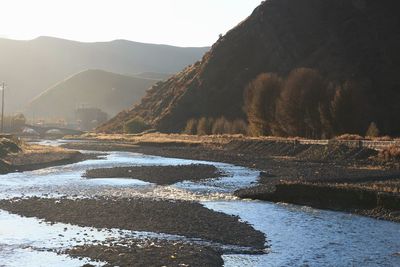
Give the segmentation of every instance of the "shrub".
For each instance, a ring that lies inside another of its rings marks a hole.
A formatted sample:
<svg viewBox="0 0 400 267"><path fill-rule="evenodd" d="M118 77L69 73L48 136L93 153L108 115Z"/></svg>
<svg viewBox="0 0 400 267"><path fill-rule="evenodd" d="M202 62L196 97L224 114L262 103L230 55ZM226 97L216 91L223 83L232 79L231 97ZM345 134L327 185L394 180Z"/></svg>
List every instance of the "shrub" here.
<svg viewBox="0 0 400 267"><path fill-rule="evenodd" d="M208 134L212 135L210 134L212 134L212 130L214 123L216 119L215 118L211 118L211 117L207 119L207 126Z"/></svg>
<svg viewBox="0 0 400 267"><path fill-rule="evenodd" d="M203 117L198 120L194 119L187 120L186 126L183 133L187 134L196 135L225 134L247 134L248 129L247 123L241 119L237 119L233 121L229 121L224 117L220 117L216 119L212 118L207 118Z"/></svg>
<svg viewBox="0 0 400 267"><path fill-rule="evenodd" d="M144 131L149 129L150 127L144 120L143 118L139 117L135 117L135 118L128 120L124 125L124 132L129 134L140 133Z"/></svg>
<svg viewBox="0 0 400 267"><path fill-rule="evenodd" d="M376 124L374 123L376 122L371 122L371 124L370 124L366 133L366 136L369 137L377 137L379 136L380 132Z"/></svg>
<svg viewBox="0 0 400 267"><path fill-rule="evenodd" d="M356 134L343 134L334 138L337 140L362 140L365 138L361 136Z"/></svg>
<svg viewBox="0 0 400 267"><path fill-rule="evenodd" d="M256 137L260 136L264 136L265 134L257 125L253 123L249 123L248 128L248 132L246 133L250 136Z"/></svg>
<svg viewBox="0 0 400 267"><path fill-rule="evenodd" d="M0 156L4 156L10 153L15 153L20 151L21 149L18 143L6 138L1 138L0 141Z"/></svg>
<svg viewBox="0 0 400 267"><path fill-rule="evenodd" d="M211 118L207 118L203 117L198 121L197 128L197 134L200 135L210 135L212 132L212 127L214 120Z"/></svg>
<svg viewBox="0 0 400 267"><path fill-rule="evenodd" d="M336 88L331 104L331 109L335 134L349 133L365 134L365 130L370 122L367 118L371 117L371 100L368 96L372 95L371 90L371 85L366 82L362 82L355 80L348 80Z"/></svg>
<svg viewBox="0 0 400 267"><path fill-rule="evenodd" d="M241 134L246 135L248 132L248 127L247 123L243 120L239 119L235 119L231 124L231 134Z"/></svg>
<svg viewBox="0 0 400 267"><path fill-rule="evenodd" d="M212 134L223 134L230 133L231 131L231 124L225 117L221 117L217 119L216 119L212 127Z"/></svg>
<svg viewBox="0 0 400 267"><path fill-rule="evenodd" d="M187 134L194 135L197 133L197 124L198 124L196 119L191 119L186 122L186 124L185 128L183 132L183 133Z"/></svg>

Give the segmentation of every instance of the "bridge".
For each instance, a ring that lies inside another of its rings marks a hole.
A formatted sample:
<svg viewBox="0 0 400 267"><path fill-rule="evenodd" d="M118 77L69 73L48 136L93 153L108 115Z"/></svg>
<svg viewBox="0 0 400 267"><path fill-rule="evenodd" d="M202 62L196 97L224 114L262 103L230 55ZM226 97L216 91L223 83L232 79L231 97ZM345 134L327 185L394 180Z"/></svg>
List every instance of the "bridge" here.
<svg viewBox="0 0 400 267"><path fill-rule="evenodd" d="M72 129L60 127L59 127L39 126L26 124L25 127L35 130L38 134L39 133L42 137L50 134L47 132L51 130L56 130L60 132L61 135L80 135L84 133L83 131Z"/></svg>

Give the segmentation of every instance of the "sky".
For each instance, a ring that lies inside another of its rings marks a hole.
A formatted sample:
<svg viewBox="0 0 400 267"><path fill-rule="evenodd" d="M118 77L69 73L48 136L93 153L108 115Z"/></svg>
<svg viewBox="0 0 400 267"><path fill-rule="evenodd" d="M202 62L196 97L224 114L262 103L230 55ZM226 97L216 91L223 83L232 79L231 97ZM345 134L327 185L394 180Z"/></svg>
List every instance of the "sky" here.
<svg viewBox="0 0 400 267"><path fill-rule="evenodd" d="M260 4L261 0L0 0L0 37L21 40L33 39L39 36L50 36L86 42L107 41L118 39L123 39L141 42L185 46L210 46L217 40L219 34L224 34L247 17Z"/></svg>

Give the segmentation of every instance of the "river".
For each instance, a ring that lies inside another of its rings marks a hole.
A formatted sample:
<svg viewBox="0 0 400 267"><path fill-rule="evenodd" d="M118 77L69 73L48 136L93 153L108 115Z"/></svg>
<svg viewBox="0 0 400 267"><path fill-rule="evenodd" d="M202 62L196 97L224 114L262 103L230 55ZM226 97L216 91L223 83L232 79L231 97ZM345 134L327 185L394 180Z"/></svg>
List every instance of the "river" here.
<svg viewBox="0 0 400 267"><path fill-rule="evenodd" d="M256 183L258 171L222 163L167 158L126 152L106 152L104 156L97 160L89 160L73 164L20 173L12 173L0 176L0 199L19 197L37 196L44 197L68 197L72 198L102 196L166 198L198 201L210 209L238 216L252 225L256 229L265 233L270 247L266 254L254 255L226 253L223 257L226 266L400 266L400 224L338 212L324 211L301 206L255 201L240 200L231 195L234 190ZM50 224L38 219L22 217L0 210L0 266L81 266L85 263L101 266L100 262L93 262L89 259L73 259L64 255L58 255L49 250L66 248L85 243L104 240L129 234L136 237L153 235L160 236L154 233L149 233L89 228L58 223ZM199 183L189 182L178 183L171 186L159 186L138 180L126 179L85 179L80 176L88 169L121 166L183 165L195 163L204 163L211 164L228 174L228 176ZM51 145L57 145L61 142L42 142Z"/></svg>

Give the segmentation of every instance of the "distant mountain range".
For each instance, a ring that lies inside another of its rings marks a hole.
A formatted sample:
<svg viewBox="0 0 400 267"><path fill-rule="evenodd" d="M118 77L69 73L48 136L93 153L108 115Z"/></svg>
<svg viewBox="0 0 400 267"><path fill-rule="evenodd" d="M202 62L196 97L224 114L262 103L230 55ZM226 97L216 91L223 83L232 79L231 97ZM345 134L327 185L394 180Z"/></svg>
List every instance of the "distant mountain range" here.
<svg viewBox="0 0 400 267"><path fill-rule="evenodd" d="M330 124L331 132L351 132L364 134L369 124L375 122L383 134L400 135L400 29L399 2L394 0L375 1L371 0L270 0L262 2L248 18L217 41L203 59L163 82L153 86L139 104L128 112L122 112L97 130L103 132L122 132L124 122L136 116L141 116L154 127L165 132L180 132L190 118L214 117L224 116L229 119L246 118L244 110L244 91L250 82L262 73L275 73L285 80L289 73L298 68L312 69L323 77L325 86L316 93L320 98L309 104L294 103L299 110L295 113L298 117L297 122L304 124L311 112L315 122ZM277 101L269 101L274 105L291 97L291 101L300 101L301 93L295 98L296 91L288 92L287 86L294 86L294 84L284 85L284 93L277 96ZM288 110L291 103L284 103ZM322 121L321 111L326 121ZM340 119L334 121L333 115ZM302 82L300 76L296 82ZM290 114L284 110L284 115ZM299 90L305 89L299 86ZM347 124L341 123L346 120Z"/></svg>
<svg viewBox="0 0 400 267"><path fill-rule="evenodd" d="M123 40L117 40L109 42L85 43L49 37L41 37L28 41L21 41L5 39L0 39L0 80L6 81L8 85L6 107L6 112L21 111L30 100L55 84L78 72L89 69L97 69L127 75L133 75L139 73L147 73L149 78L157 73L175 73L181 70L186 66L201 58L209 48L188 48L163 45L141 43Z"/></svg>
<svg viewBox="0 0 400 267"><path fill-rule="evenodd" d="M69 122L75 122L75 117L74 112L79 107L94 107L99 108L110 116L114 116L119 112L130 107L134 104L139 102L141 98L145 95L145 91L158 81L154 79L148 79L117 74L100 70L86 70L71 76L48 89L32 100L24 111L25 115L32 118L41 119L53 119L62 118Z"/></svg>

